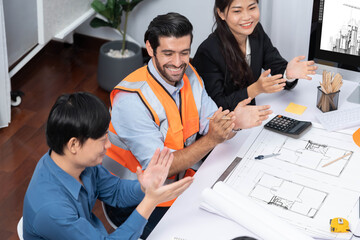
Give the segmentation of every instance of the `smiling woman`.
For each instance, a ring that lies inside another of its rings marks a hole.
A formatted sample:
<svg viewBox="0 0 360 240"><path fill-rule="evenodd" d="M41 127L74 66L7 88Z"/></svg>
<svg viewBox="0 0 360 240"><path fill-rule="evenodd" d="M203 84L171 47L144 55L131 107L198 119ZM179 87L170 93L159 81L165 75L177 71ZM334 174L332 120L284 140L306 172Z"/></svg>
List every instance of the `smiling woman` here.
<svg viewBox="0 0 360 240"><path fill-rule="evenodd" d="M288 63L280 54L264 31L259 21L260 14L257 0L215 0L214 13L216 21L215 26L215 30L200 46L197 51L192 62L203 79L208 93L218 105L226 109L233 110L240 101L249 97L253 98L262 93L272 93L293 88L297 82L295 79L302 78L310 80L309 74L315 74L314 70L316 69L313 62L303 61L304 57L297 57ZM251 104L256 104L254 99ZM262 69L266 70L262 74ZM271 72L272 76L268 76Z"/></svg>
<svg viewBox="0 0 360 240"><path fill-rule="evenodd" d="M246 1L234 1L232 5L226 9L221 10L218 8L216 9L218 17L220 17L222 21L225 21L231 32L234 36L240 46L241 51L245 53L246 40L247 36L253 33L254 30L259 21L260 16L260 12L258 6L257 1L251 0Z"/></svg>

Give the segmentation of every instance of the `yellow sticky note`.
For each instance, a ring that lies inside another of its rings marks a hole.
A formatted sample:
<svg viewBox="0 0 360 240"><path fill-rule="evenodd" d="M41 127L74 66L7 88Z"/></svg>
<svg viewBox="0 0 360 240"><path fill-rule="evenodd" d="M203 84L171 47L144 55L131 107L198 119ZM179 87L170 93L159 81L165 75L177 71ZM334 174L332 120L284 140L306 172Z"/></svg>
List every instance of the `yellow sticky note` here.
<svg viewBox="0 0 360 240"><path fill-rule="evenodd" d="M302 115L303 113L307 108L306 106L299 105L292 102L287 106L288 107L284 110L287 112L293 113L295 114Z"/></svg>

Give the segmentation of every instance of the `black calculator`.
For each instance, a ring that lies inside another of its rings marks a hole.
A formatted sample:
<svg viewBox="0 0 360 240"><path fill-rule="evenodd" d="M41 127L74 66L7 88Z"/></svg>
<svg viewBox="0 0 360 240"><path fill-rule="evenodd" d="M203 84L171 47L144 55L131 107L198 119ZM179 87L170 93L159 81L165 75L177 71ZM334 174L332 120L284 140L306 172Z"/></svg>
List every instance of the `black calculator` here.
<svg viewBox="0 0 360 240"><path fill-rule="evenodd" d="M311 128L312 123L310 122L305 121L301 121L287 117L281 115L277 115L267 123L264 126L264 128L275 132L289 136L294 138L298 138L300 137Z"/></svg>

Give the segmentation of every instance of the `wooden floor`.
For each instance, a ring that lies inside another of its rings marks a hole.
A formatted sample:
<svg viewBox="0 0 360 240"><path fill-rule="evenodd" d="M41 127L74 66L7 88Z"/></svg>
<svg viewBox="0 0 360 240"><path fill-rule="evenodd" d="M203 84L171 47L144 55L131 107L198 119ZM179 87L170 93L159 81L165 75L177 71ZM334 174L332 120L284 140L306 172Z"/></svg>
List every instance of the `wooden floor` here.
<svg viewBox="0 0 360 240"><path fill-rule="evenodd" d="M86 38L78 34L75 38L75 43L71 45L52 41L11 79L12 90L20 90L24 92L21 105L17 107L12 107L11 114L11 123L9 127L0 130L0 182L1 186L0 197L0 239L18 239L16 230L17 224L22 215L23 199L29 182L37 162L48 149L45 138L45 124L50 109L57 97L63 93L68 93L78 91L85 91L93 93L109 105L109 94L97 86L96 77L98 50L103 41ZM112 229L106 221L98 201L93 211L101 220L108 231Z"/></svg>

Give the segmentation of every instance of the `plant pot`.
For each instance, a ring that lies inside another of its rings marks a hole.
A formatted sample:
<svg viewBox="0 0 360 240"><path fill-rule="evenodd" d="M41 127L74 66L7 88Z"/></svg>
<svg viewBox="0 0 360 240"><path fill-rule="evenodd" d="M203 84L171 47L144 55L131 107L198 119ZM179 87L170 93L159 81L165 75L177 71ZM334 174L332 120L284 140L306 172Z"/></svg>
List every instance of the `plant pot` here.
<svg viewBox="0 0 360 240"><path fill-rule="evenodd" d="M127 58L117 58L111 57L107 55L110 49L117 50L121 50L122 45L122 41L112 41L106 43L102 45L100 49L98 65L97 80L100 87L109 92L122 80L128 75L137 69L143 66L143 61L141 47L134 43L126 41L126 49L133 51L136 54Z"/></svg>

